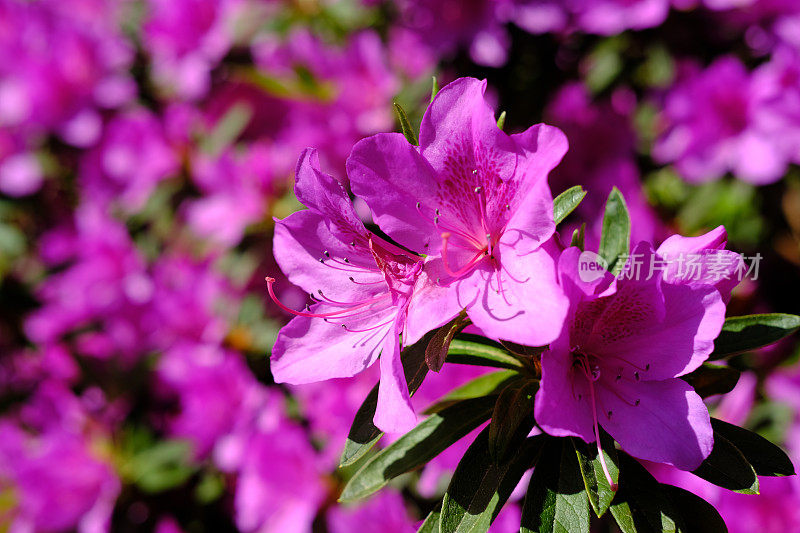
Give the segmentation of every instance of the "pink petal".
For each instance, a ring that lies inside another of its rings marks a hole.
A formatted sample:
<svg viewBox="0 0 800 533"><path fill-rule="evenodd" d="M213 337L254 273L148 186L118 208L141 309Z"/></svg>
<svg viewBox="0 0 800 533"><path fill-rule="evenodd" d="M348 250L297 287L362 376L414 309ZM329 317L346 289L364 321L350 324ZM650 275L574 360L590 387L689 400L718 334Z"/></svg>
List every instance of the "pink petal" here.
<svg viewBox="0 0 800 533"><path fill-rule="evenodd" d="M603 385L597 388L602 411L598 413L602 425L627 453L641 459L670 464L684 470L693 470L709 455L713 447L713 432L708 411L702 400L687 383L678 378L653 382L632 382L625 380L615 383L613 391Z"/></svg>

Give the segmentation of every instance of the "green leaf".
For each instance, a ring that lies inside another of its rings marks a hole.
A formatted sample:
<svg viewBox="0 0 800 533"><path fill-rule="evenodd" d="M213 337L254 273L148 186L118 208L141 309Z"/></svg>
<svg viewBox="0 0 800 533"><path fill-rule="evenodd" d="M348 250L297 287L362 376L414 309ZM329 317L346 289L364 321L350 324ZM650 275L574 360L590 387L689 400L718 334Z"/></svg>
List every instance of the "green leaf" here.
<svg viewBox="0 0 800 533"><path fill-rule="evenodd" d="M738 370L726 366L707 364L702 365L690 374L680 377L685 381L691 385L699 395L703 398L717 394L724 394L730 392L736 385L741 374Z"/></svg>
<svg viewBox="0 0 800 533"><path fill-rule="evenodd" d="M681 488L661 483L660 488L669 499L675 508L679 510L683 519L681 530L690 533L727 533L727 528L724 521L715 508L705 500Z"/></svg>
<svg viewBox="0 0 800 533"><path fill-rule="evenodd" d="M502 111L500 115L497 120L497 125L500 130L503 130L506 118L506 111Z"/></svg>
<svg viewBox="0 0 800 533"><path fill-rule="evenodd" d="M454 473L443 499L440 523L440 533L486 532L525 472L534 463L546 437L538 436L528 439L516 449L516 453L507 461L496 463L489 458L489 429L485 427L465 453Z"/></svg>
<svg viewBox="0 0 800 533"><path fill-rule="evenodd" d="M528 488L523 507L520 533L578 533L589 532L590 524L589 504L579 466L569 439L559 439L549 438L535 467Z"/></svg>
<svg viewBox="0 0 800 533"><path fill-rule="evenodd" d="M430 512L426 518L417 531L417 533L439 533L439 526L441 511L441 503L439 503L435 509Z"/></svg>
<svg viewBox="0 0 800 533"><path fill-rule="evenodd" d="M582 223L579 229L574 230L571 240L570 246L578 247L583 252L585 248L585 234L586 224Z"/></svg>
<svg viewBox="0 0 800 533"><path fill-rule="evenodd" d="M586 195L588 193L580 186L573 186L560 194L554 199L553 206L554 220L556 225L562 222L580 203Z"/></svg>
<svg viewBox="0 0 800 533"><path fill-rule="evenodd" d="M662 485L642 466L634 459L625 454L619 454L620 479L618 491L610 507L611 512L617 524L623 533L649 533L654 531L672 533L679 531L680 516L662 489Z"/></svg>
<svg viewBox="0 0 800 533"><path fill-rule="evenodd" d="M435 97L438 93L439 91L439 87L437 78L434 76L432 76L432 85L430 101L432 103Z"/></svg>
<svg viewBox="0 0 800 533"><path fill-rule="evenodd" d="M714 360L735 354L750 351L773 343L795 332L800 326L800 316L788 314L772 313L731 317L725 320L720 336L714 341L715 348L709 359Z"/></svg>
<svg viewBox="0 0 800 533"><path fill-rule="evenodd" d="M444 364L447 356L450 345L455 335L471 323L464 310L462 310L457 317L444 326L438 329L428 344L425 351L425 360L428 367L431 371L439 372Z"/></svg>
<svg viewBox="0 0 800 533"><path fill-rule="evenodd" d="M601 240L598 253L600 257L607 266L609 272L616 274L624 267L624 257L629 254L630 246L631 224L629 215L625 201L619 190L615 186L608 197L603 220Z"/></svg>
<svg viewBox="0 0 800 533"><path fill-rule="evenodd" d="M737 492L748 494L758 494L758 479L754 469L739 450L729 441L720 434L715 434L713 450L700 466L696 469L692 473L718 486Z"/></svg>
<svg viewBox="0 0 800 533"><path fill-rule="evenodd" d="M520 370L526 368L526 365L520 360L501 347L491 345L462 338L456 338L451 342L447 358L448 362L459 364L463 364Z"/></svg>
<svg viewBox="0 0 800 533"><path fill-rule="evenodd" d="M596 515L600 517L607 511L616 493L612 488L603 471L596 444L589 444L578 438L570 438L578 458L578 462L586 491ZM614 484L618 484L619 473L617 452L613 440L606 432L601 430L601 438L602 450L608 470Z"/></svg>
<svg viewBox="0 0 800 533"><path fill-rule="evenodd" d="M157 493L183 485L198 468L190 463L191 453L191 446L188 442L179 440L168 440L156 443L155 445L136 454L132 459L129 467L135 484L144 491L150 493Z"/></svg>
<svg viewBox="0 0 800 533"><path fill-rule="evenodd" d="M377 406L378 384L370 392L358 410L351 426L339 464L340 467L352 465L367 453L380 439L383 434L373 423L375 412ZM427 346L437 332L433 331L428 333L419 341L413 345L404 349L401 356L409 392L412 396L423 382L428 370L425 360Z"/></svg>
<svg viewBox="0 0 800 533"><path fill-rule="evenodd" d="M374 456L356 472L346 485L340 498L344 502L357 500L375 492L387 484L389 480L424 464L488 419L491 414L495 401L495 397L483 397L462 401L428 417L408 433Z"/></svg>
<svg viewBox="0 0 800 533"><path fill-rule="evenodd" d="M534 423L533 412L534 396L539 386L539 382L535 380L520 380L512 383L501 392L495 405L490 425L488 427L488 448L491 459L498 462L504 459L507 451L515 449L523 442L533 427Z"/></svg>
<svg viewBox="0 0 800 533"><path fill-rule="evenodd" d="M511 383L523 379L522 375L517 372L509 370L503 370L482 375L455 389L440 399L424 411L426 415L435 413L462 400L492 395L496 396Z"/></svg>
<svg viewBox="0 0 800 533"><path fill-rule="evenodd" d="M410 144L417 146L418 144L418 140L415 132L405 112L398 102L394 102L393 105L395 109L403 134Z"/></svg>
<svg viewBox="0 0 800 533"><path fill-rule="evenodd" d="M789 476L795 474L794 467L790 459L782 449L763 437L746 429L712 418L711 422L715 439L722 437L726 439L739 450L755 471L757 475L770 476Z"/></svg>

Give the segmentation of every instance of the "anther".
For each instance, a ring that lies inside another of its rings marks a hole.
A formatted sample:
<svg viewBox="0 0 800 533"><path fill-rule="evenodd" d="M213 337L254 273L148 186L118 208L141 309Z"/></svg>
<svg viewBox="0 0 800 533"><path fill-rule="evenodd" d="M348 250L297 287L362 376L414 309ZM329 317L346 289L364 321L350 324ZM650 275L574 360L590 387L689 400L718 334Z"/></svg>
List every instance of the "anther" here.
<svg viewBox="0 0 800 533"><path fill-rule="evenodd" d="M322 263L324 263L324 258L319 258L319 262Z"/></svg>
<svg viewBox="0 0 800 533"><path fill-rule="evenodd" d="M634 371L634 377L636 381L640 381L640 376L637 370L635 373Z"/></svg>
<svg viewBox="0 0 800 533"><path fill-rule="evenodd" d="M635 402L635 406L639 406L641 401L640 399L636 399Z"/></svg>
<svg viewBox="0 0 800 533"><path fill-rule="evenodd" d="M478 194L482 192L482 187L478 186L474 188L474 192Z"/></svg>
<svg viewBox="0 0 800 533"><path fill-rule="evenodd" d="M610 419L611 419L613 412L609 410L607 413L607 417Z"/></svg>
<svg viewBox="0 0 800 533"><path fill-rule="evenodd" d="M645 371L648 371L650 369L650 365L648 362L645 367Z"/></svg>
<svg viewBox="0 0 800 533"><path fill-rule="evenodd" d="M329 258L330 256L330 254L327 250L323 252L323 256L324 254L326 258Z"/></svg>
<svg viewBox="0 0 800 533"><path fill-rule="evenodd" d="M475 175L477 175L478 171L478 169L474 169L473 171L472 169L472 174Z"/></svg>
<svg viewBox="0 0 800 533"><path fill-rule="evenodd" d="M350 245L354 247L355 247L355 242L353 241L351 241Z"/></svg>
<svg viewBox="0 0 800 533"><path fill-rule="evenodd" d="M352 282L355 282L354 278L351 276L347 278Z"/></svg>
<svg viewBox="0 0 800 533"><path fill-rule="evenodd" d="M418 210L421 206L421 202L416 202L416 207Z"/></svg>
<svg viewBox="0 0 800 533"><path fill-rule="evenodd" d="M437 207L437 209L435 209L435 215L438 217L440 215L440 211Z"/></svg>
<svg viewBox="0 0 800 533"><path fill-rule="evenodd" d="M346 263L350 263L350 260L349 259L345 257L344 259L343 257L343 261Z"/></svg>

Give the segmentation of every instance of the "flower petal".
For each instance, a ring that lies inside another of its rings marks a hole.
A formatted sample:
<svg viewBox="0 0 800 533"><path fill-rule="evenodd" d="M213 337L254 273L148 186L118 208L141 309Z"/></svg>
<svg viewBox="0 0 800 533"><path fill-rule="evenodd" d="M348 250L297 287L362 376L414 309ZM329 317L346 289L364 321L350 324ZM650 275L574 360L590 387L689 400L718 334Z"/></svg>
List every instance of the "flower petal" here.
<svg viewBox="0 0 800 533"><path fill-rule="evenodd" d="M583 375L575 372L566 336L563 336L552 344L550 349L541 355L542 375L539 389L535 397L535 418L538 425L547 433L554 436L577 436L588 442L594 442L593 426L587 381Z"/></svg>
<svg viewBox="0 0 800 533"><path fill-rule="evenodd" d="M500 266L496 269L486 260L475 270L470 279L458 282L460 303L475 301L467 307L468 315L475 325L491 338L506 340L530 346L543 346L557 338L564 323L569 303L556 281L554 260L549 250L542 248L522 256L517 256L513 249L500 245Z"/></svg>
<svg viewBox="0 0 800 533"><path fill-rule="evenodd" d="M401 360L401 355L399 345L399 336L394 325L391 330L383 340L383 345L380 360L380 367L381 373L376 410L373 422L382 431L390 433L405 433L414 427L418 421L410 401L410 396Z"/></svg>
<svg viewBox="0 0 800 533"><path fill-rule="evenodd" d="M325 321L321 318L313 318L297 316L281 329L273 349L271 359L271 370L275 381L279 383L304 384L335 378L350 377L371 366L377 359L386 337L390 334L391 326L387 325L366 333L354 333L346 330L338 324ZM387 312L384 322L392 316Z"/></svg>
<svg viewBox="0 0 800 533"><path fill-rule="evenodd" d="M678 378L653 382L631 382L624 380L613 385L614 391L604 385L597 388L602 411L598 414L602 425L627 453L639 458L673 465L684 470L693 470L709 455L713 447L713 432L708 411L701 398L697 395L689 384Z"/></svg>
<svg viewBox="0 0 800 533"><path fill-rule="evenodd" d="M383 133L366 138L355 145L347 161L347 170L353 192L367 203L377 224L394 240L412 250L425 253L438 251L440 244L440 232L433 224L433 218L424 218L414 206L418 203L436 205L438 187L433 170L412 145L408 143L401 133Z"/></svg>
<svg viewBox="0 0 800 533"><path fill-rule="evenodd" d="M378 292L387 290L386 283L379 283L384 279L368 249L348 245L331 235L324 217L309 210L294 213L285 219L276 223L273 250L277 263L292 283L315 295L320 288L328 296L340 301L360 301Z"/></svg>

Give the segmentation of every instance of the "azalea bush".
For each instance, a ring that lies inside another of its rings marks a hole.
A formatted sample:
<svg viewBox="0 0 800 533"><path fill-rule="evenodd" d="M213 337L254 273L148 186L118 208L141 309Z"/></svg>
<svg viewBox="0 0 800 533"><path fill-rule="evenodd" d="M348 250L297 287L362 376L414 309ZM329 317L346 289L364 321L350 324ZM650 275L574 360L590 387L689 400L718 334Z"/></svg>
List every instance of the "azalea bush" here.
<svg viewBox="0 0 800 533"><path fill-rule="evenodd" d="M800 400L798 265L800 261L800 79L799 4L786 0L0 0L0 532L240 532L587 531L800 531Z"/></svg>

